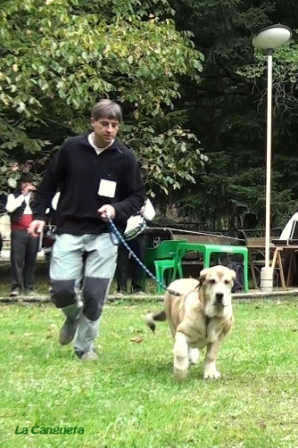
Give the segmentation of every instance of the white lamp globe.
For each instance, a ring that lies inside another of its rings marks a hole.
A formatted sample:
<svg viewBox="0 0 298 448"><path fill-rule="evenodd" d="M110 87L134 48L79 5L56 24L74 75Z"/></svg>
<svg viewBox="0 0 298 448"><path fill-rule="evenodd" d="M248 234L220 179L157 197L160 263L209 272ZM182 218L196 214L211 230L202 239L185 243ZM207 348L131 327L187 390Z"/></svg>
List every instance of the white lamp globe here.
<svg viewBox="0 0 298 448"><path fill-rule="evenodd" d="M290 40L292 33L290 28L284 25L279 24L273 25L263 29L256 34L255 35L252 42L254 47L261 50L269 50L273 49L278 48L284 45Z"/></svg>

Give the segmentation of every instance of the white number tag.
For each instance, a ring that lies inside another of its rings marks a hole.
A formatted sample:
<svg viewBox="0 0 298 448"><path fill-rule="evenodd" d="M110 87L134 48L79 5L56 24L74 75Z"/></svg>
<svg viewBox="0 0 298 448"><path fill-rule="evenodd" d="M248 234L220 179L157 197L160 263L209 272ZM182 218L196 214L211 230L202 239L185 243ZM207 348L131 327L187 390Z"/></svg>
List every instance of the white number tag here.
<svg viewBox="0 0 298 448"><path fill-rule="evenodd" d="M116 182L102 179L100 182L98 191L98 195L112 198L115 196L116 184Z"/></svg>

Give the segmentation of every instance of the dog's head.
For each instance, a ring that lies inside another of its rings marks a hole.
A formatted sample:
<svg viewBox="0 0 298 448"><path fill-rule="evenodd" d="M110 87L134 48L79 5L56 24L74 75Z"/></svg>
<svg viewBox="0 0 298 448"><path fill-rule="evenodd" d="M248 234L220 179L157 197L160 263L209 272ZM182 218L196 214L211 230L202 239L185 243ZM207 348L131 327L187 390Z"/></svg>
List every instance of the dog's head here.
<svg viewBox="0 0 298 448"><path fill-rule="evenodd" d="M236 275L235 271L223 266L219 265L209 268L203 269L200 274L199 283L199 289L200 299L202 302L205 313L207 316L212 317L225 314L225 307L231 307L231 292Z"/></svg>

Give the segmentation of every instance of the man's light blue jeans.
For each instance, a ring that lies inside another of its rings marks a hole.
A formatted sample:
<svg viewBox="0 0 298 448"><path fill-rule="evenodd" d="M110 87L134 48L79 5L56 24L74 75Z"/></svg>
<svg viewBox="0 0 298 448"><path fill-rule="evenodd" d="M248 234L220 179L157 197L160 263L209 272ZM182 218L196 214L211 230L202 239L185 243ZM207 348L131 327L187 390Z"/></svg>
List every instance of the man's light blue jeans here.
<svg viewBox="0 0 298 448"><path fill-rule="evenodd" d="M118 246L114 244L109 233L97 235L89 234L79 236L67 234L57 235L53 249L50 267L51 291L51 297L57 308L61 308L64 314L71 320L79 319L79 324L74 341L75 352L80 355L93 349L93 343L98 333L100 316L112 280L115 272Z"/></svg>

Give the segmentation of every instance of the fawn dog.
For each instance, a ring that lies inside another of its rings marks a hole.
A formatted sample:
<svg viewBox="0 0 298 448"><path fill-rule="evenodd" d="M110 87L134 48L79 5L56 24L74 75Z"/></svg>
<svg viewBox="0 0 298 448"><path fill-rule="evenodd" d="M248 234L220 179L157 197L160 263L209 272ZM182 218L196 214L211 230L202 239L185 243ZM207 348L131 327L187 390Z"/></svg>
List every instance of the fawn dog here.
<svg viewBox="0 0 298 448"><path fill-rule="evenodd" d="M221 376L216 367L216 360L220 345L222 341L230 331L233 319L231 292L236 272L224 266L219 265L203 269L200 273L199 281L192 278L183 278L173 281L168 287L164 297L164 310L158 313L149 313L146 317L146 322L153 332L155 331L155 321L163 321L167 320L174 340L174 378L178 381L185 379L188 373L189 364L197 364L199 357L199 349L206 347L206 354L204 364L203 379L216 379Z"/></svg>

